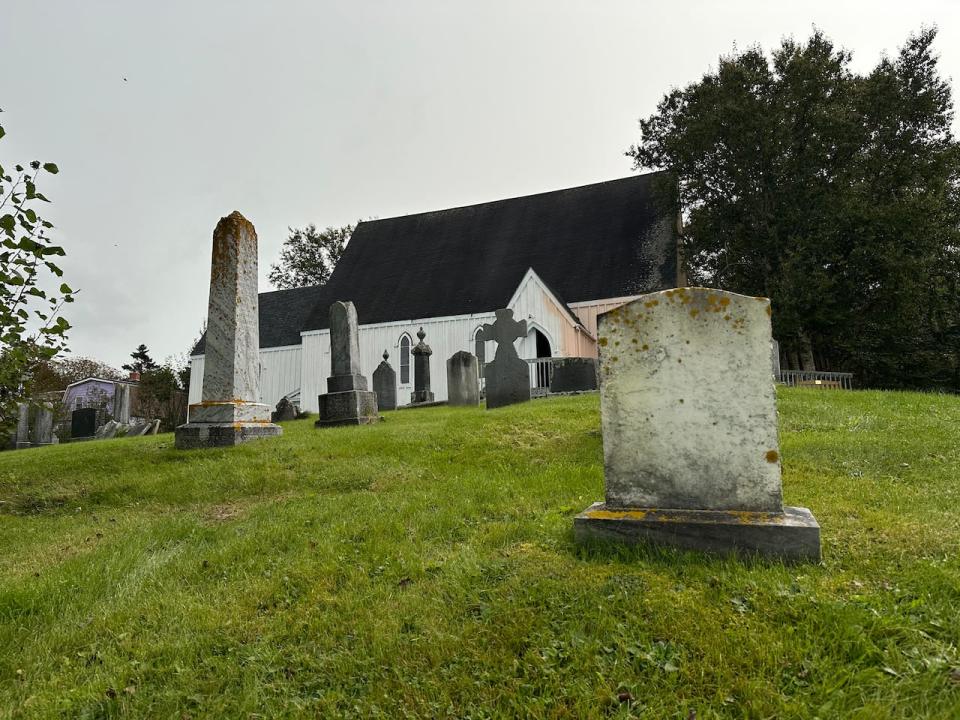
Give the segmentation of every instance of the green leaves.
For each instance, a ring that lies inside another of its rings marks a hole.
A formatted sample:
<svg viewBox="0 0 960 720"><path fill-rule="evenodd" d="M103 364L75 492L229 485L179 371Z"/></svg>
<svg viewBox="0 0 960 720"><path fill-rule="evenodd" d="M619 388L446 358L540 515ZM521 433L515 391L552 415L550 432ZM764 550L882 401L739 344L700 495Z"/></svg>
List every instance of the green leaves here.
<svg viewBox="0 0 960 720"><path fill-rule="evenodd" d="M54 163L43 163L43 169L51 174L58 174L59 170L58 166Z"/></svg>

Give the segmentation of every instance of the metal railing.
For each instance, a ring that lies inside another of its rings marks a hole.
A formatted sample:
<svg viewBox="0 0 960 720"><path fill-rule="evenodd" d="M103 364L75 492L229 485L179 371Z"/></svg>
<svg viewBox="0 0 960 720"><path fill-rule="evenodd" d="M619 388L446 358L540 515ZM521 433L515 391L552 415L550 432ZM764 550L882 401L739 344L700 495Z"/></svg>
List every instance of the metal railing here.
<svg viewBox="0 0 960 720"><path fill-rule="evenodd" d="M780 370L779 382L785 385L793 387L810 387L826 389L852 389L853 374L840 372L807 371L797 370Z"/></svg>
<svg viewBox="0 0 960 720"><path fill-rule="evenodd" d="M549 394L551 384L553 376L553 362L554 358L545 358L527 359L530 375L531 397L543 396Z"/></svg>

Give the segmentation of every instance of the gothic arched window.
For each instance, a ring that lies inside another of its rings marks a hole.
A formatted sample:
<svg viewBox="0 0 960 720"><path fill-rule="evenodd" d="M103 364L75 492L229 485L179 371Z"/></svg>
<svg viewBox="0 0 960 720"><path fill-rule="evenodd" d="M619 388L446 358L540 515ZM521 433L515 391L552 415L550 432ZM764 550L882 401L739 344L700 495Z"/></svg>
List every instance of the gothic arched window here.
<svg viewBox="0 0 960 720"><path fill-rule="evenodd" d="M399 345L400 349L400 384L409 384L410 380L410 366L411 340L409 335L405 333L401 336Z"/></svg>

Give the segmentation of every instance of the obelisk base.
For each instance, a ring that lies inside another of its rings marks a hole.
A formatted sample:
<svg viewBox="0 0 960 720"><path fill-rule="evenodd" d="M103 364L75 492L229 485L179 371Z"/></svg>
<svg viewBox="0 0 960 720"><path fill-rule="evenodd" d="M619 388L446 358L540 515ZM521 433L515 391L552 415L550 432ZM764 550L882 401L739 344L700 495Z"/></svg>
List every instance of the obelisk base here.
<svg viewBox="0 0 960 720"><path fill-rule="evenodd" d="M319 418L315 423L315 427L329 427L343 425L358 425L371 424L379 422L376 393L372 391L360 390L350 390L341 392L332 392L318 396L319 412Z"/></svg>
<svg viewBox="0 0 960 720"><path fill-rule="evenodd" d="M632 544L646 542L714 553L753 554L772 557L787 561L820 561L820 526L808 508L785 507L783 513L608 507L599 501L574 518L574 535L577 542L596 540Z"/></svg>
<svg viewBox="0 0 960 720"><path fill-rule="evenodd" d="M207 401L190 405L187 423L175 428L175 449L197 449L215 447L229 447L253 440L282 435L282 428L270 421L270 407L262 403L217 401Z"/></svg>

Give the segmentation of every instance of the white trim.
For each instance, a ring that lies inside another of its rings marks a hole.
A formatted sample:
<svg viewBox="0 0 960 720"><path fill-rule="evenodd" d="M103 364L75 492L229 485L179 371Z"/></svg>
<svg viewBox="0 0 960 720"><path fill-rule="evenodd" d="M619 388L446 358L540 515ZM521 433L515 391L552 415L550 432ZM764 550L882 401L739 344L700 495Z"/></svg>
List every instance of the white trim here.
<svg viewBox="0 0 960 720"><path fill-rule="evenodd" d="M474 318L482 320L487 320L495 317L495 311L487 311L479 313L464 314L451 316L440 316L400 320L369 324L360 324L358 328L381 328L398 327L439 322L451 322L461 320ZM329 329L320 329L318 330L307 330L301 331L301 337L308 336L329 334Z"/></svg>
<svg viewBox="0 0 960 720"><path fill-rule="evenodd" d="M507 305L507 307L512 307L519 297L526 283L534 279L542 290L561 312L565 315L572 326L577 327L583 327L580 319L559 300L531 266L524 276Z"/></svg>
<svg viewBox="0 0 960 720"><path fill-rule="evenodd" d="M628 303L642 296L643 295L632 295L613 298L609 298L571 303L568 304L570 308L576 308L594 305L618 303Z"/></svg>
<svg viewBox="0 0 960 720"><path fill-rule="evenodd" d="M111 384L121 383L122 384L135 385L139 383L139 381L133 381L129 379L119 380L112 380L91 376L67 385L65 390L78 385L92 381L101 382Z"/></svg>
<svg viewBox="0 0 960 720"><path fill-rule="evenodd" d="M550 345L551 351L551 357L557 356L554 354L557 349L556 344L547 329L538 322L537 321L528 319L527 321L528 335L530 330L535 330L544 335Z"/></svg>

